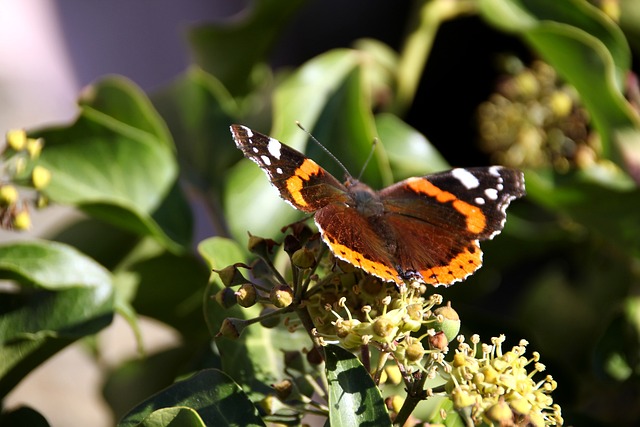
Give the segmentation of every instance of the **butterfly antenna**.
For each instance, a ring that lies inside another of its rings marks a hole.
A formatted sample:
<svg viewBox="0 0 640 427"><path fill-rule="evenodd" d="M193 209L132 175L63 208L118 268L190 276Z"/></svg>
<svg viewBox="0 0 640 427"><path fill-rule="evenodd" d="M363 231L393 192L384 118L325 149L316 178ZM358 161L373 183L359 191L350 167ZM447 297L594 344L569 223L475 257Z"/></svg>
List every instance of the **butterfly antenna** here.
<svg viewBox="0 0 640 427"><path fill-rule="evenodd" d="M316 144L336 162L341 168L345 173L346 177L353 177L346 168L334 154L314 137L313 135L302 126L300 122L296 121L296 125L310 137Z"/></svg>
<svg viewBox="0 0 640 427"><path fill-rule="evenodd" d="M365 162L359 174L357 179L360 180L365 170L372 158L375 151L375 148L378 142L378 138L374 138L373 142L372 143L371 149Z"/></svg>

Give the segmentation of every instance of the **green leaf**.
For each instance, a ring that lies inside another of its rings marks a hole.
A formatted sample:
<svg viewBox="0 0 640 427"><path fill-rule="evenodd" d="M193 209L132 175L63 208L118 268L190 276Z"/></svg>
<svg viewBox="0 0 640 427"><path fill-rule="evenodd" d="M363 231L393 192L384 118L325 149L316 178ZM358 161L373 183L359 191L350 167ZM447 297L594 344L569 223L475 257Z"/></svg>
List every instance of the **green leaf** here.
<svg viewBox="0 0 640 427"><path fill-rule="evenodd" d="M204 424L210 426L264 426L256 409L243 391L232 379L222 372L217 370L204 370L183 381L179 381L132 409L119 423L118 427L132 427L137 426L158 409L176 407L184 407L194 409Z"/></svg>
<svg viewBox="0 0 640 427"><path fill-rule="evenodd" d="M436 410L433 411L433 416L429 420L430 423L438 424L442 424L447 427L464 427L468 425L458 412L454 409L452 400L445 398L439 400ZM442 418L441 414L446 414L446 418ZM473 423L472 419L468 419L469 422Z"/></svg>
<svg viewBox="0 0 640 427"><path fill-rule="evenodd" d="M0 246L0 279L10 279L20 284L17 292L0 293L0 361L0 396L5 394L38 364L76 339L98 332L110 323L113 315L113 288L111 276L104 268L69 246L46 241L31 241Z"/></svg>
<svg viewBox="0 0 640 427"><path fill-rule="evenodd" d="M138 425L142 427L206 427L206 425L195 410L187 407L173 407L171 408L165 408L157 410L152 413L147 417Z"/></svg>
<svg viewBox="0 0 640 427"><path fill-rule="evenodd" d="M225 177L226 170L241 157L240 151L235 148L229 130L229 125L235 121L231 118L236 116L237 104L219 81L215 77L196 67L191 67L187 72L152 97L154 104L169 126L177 147L179 163L184 176L194 185L203 191L213 190L219 192Z"/></svg>
<svg viewBox="0 0 640 427"><path fill-rule="evenodd" d="M337 346L329 345L324 348L326 357L326 374L329 385L329 409L331 427L364 425L391 426L391 422L381 394L367 371L353 354Z"/></svg>
<svg viewBox="0 0 640 427"><path fill-rule="evenodd" d="M546 61L552 65L565 80L576 88L593 121L594 125L600 136L604 154L623 167L634 179L636 183L640 182L640 122L624 97L623 92L631 61L630 50L622 32L600 11L586 2L577 0L556 1L552 0L481 0L479 4L484 17L491 23L500 28L517 33Z"/></svg>
<svg viewBox="0 0 640 427"><path fill-rule="evenodd" d="M178 189L174 187L177 175L177 166L171 138L159 116L143 93L126 79L111 77L96 83L87 90L80 104L80 114L75 123L67 127L51 128L39 132L37 136L45 139L46 147L41 154L40 163L52 172L52 179L45 193L55 202L77 206L91 215L143 236L152 236L172 250L178 250L190 240L191 216ZM162 205L170 194L173 209ZM168 214L168 209L175 213L176 209L180 214L177 218Z"/></svg>
<svg viewBox="0 0 640 427"><path fill-rule="evenodd" d="M424 136L395 115L387 113L383 113L376 116L376 125L379 137L383 144L396 180L400 180L415 176L418 176L449 169L449 165L436 149Z"/></svg>
<svg viewBox="0 0 640 427"><path fill-rule="evenodd" d="M202 309L202 300L203 288L209 274L204 265L191 255L176 255L166 252L156 256L138 261L126 267L126 271L135 275L138 280L137 292L133 301L133 307L142 315L154 318L176 329L187 339L202 339L209 336L204 320Z"/></svg>
<svg viewBox="0 0 640 427"><path fill-rule="evenodd" d="M188 36L196 62L205 70L219 79L229 91L235 95L247 94L259 79L255 76L256 66L263 65L278 36L295 11L303 4L303 0L255 0L252 5L252 9L243 14L233 21L220 24L209 24L193 28L189 31Z"/></svg>

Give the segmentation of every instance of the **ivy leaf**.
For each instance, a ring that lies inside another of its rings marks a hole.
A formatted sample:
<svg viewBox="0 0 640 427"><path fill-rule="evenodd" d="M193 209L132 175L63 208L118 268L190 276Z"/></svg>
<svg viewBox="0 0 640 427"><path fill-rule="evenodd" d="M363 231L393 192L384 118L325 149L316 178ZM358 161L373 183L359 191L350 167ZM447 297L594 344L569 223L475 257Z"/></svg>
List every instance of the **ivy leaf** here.
<svg viewBox="0 0 640 427"><path fill-rule="evenodd" d="M326 358L326 374L329 387L329 410L331 427L363 425L388 426L392 425L380 391L367 371L357 358L351 353L335 345L324 346Z"/></svg>
<svg viewBox="0 0 640 427"><path fill-rule="evenodd" d="M44 138L46 146L40 157L40 163L52 172L52 179L46 190L47 197L58 203L73 205L98 218L142 236L152 236L167 248L176 251L189 242L191 235L191 214L180 190L175 185L178 172L172 140L162 120L142 91L124 78L111 77L97 83L87 89L80 104L80 114L75 123L67 127L51 128L38 132L36 136Z"/></svg>
<svg viewBox="0 0 640 427"><path fill-rule="evenodd" d="M41 241L31 241L0 246L0 279L12 280L18 285L17 292L0 292L0 361L0 397L5 394L36 366L67 345L79 338L96 333L108 325L112 321L114 301L112 279L110 273L92 260L71 247L57 243Z"/></svg>
<svg viewBox="0 0 640 427"><path fill-rule="evenodd" d="M258 411L238 385L231 378L221 371L211 369L201 371L184 380L179 381L148 399L133 409L119 422L118 427L132 427L141 425L156 426L168 426L170 421L176 417L181 417L186 426L199 426L196 422L199 418L205 426L265 426L258 415ZM180 414L185 408L189 408L197 413L197 418L192 414ZM152 415L162 408L180 408L180 410L165 411ZM143 424L152 422L156 424Z"/></svg>

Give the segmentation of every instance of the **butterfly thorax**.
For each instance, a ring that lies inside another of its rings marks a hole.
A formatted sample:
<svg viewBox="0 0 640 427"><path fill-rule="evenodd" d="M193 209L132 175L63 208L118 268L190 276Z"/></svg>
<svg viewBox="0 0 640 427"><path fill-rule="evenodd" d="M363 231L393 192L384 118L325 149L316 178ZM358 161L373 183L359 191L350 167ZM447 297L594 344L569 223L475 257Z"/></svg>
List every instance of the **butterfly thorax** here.
<svg viewBox="0 0 640 427"><path fill-rule="evenodd" d="M365 217L369 217L382 215L384 211L384 207L378 193L370 187L353 178L348 178L345 185L351 198L351 203L348 204L354 208Z"/></svg>

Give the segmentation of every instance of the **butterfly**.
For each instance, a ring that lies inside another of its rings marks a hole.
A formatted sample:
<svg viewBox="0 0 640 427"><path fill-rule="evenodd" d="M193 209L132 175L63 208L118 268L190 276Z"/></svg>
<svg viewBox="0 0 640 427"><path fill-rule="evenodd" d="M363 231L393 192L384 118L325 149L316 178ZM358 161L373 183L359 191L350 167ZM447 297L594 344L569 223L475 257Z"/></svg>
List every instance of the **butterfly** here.
<svg viewBox="0 0 640 427"><path fill-rule="evenodd" d="M300 211L312 214L323 239L335 256L383 280L401 286L407 281L416 281L437 286L446 286L466 278L482 265L482 253L478 241L490 239L502 231L506 218L506 210L511 201L525 195L524 175L520 171L500 166L458 168L443 172L409 178L378 191L348 175L344 184L305 155L273 138L240 125L231 125L230 129L236 145L246 157L259 165L279 192L282 198Z"/></svg>

